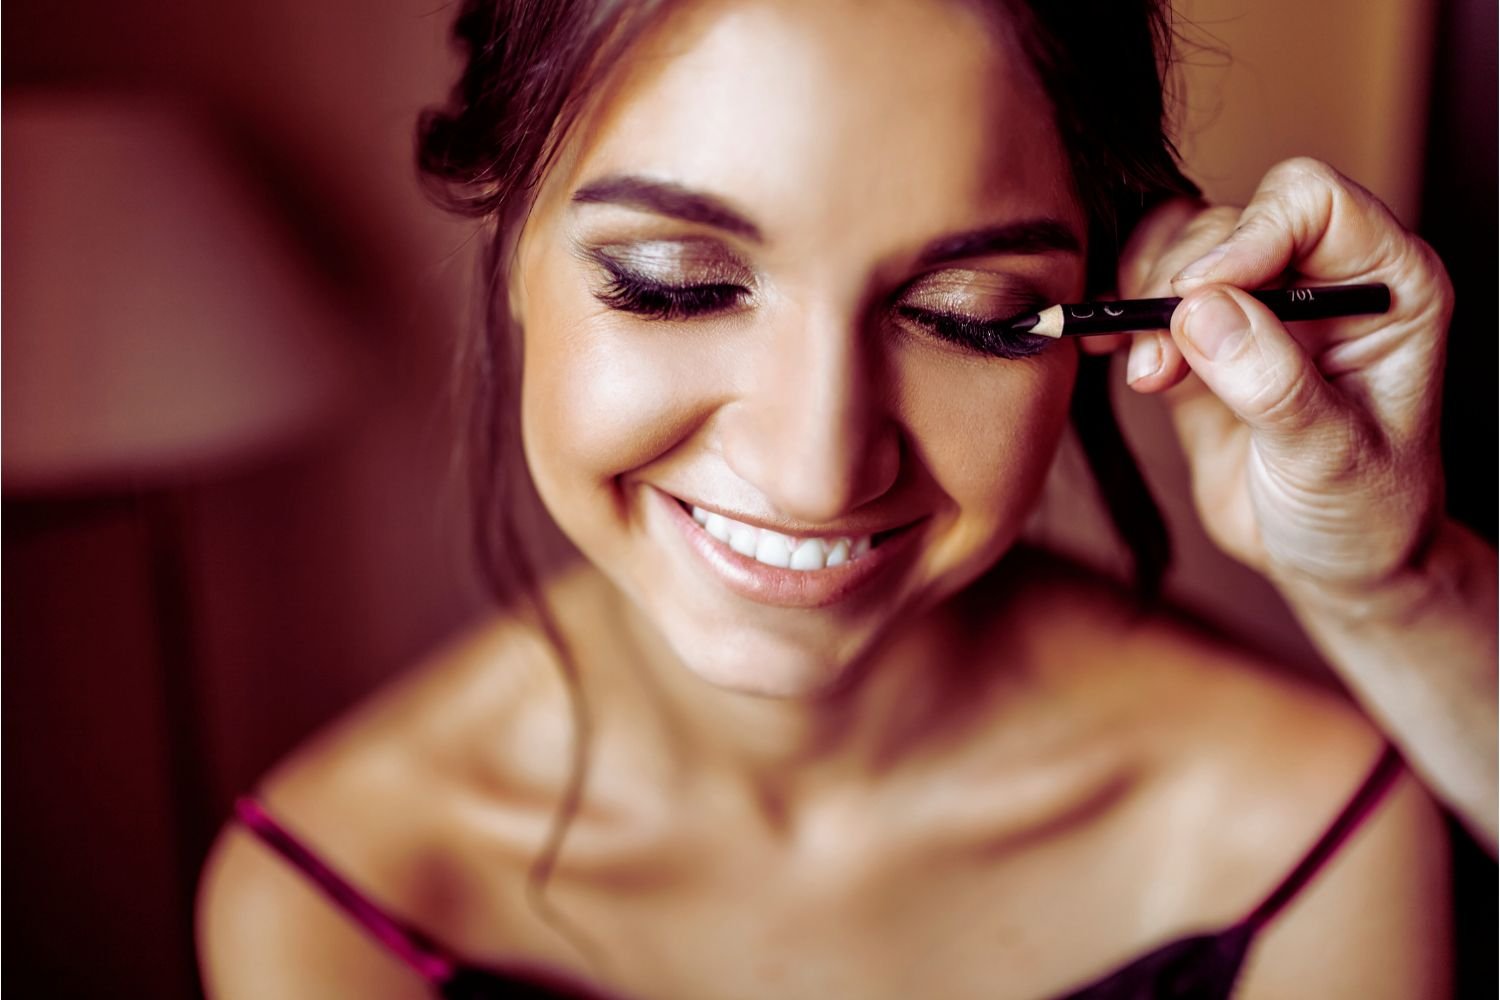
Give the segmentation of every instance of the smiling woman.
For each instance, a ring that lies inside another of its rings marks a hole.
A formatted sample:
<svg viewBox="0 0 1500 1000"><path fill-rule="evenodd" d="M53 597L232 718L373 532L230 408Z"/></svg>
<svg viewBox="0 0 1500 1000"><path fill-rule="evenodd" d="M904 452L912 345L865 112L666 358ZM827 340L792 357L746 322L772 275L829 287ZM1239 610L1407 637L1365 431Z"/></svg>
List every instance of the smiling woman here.
<svg viewBox="0 0 1500 1000"><path fill-rule="evenodd" d="M1163 126L1164 15L1153 3L710 0L675 4L468 2L457 23L469 60L450 107L423 121L422 163L450 203L489 224L489 323L474 355L480 539L510 606L476 637L440 656L283 764L242 807L205 874L200 934L216 997L608 995L626 997L1135 997L1438 996L1446 981L1442 837L1431 806L1352 707L1270 674L1262 663L1054 558L1016 546L1071 413L1147 589L1160 571L1160 527L1109 418L1098 364L1069 344L1006 331L1009 317L1114 288L1124 238L1151 208L1194 190L1177 169ZM507 451L516 447L546 511L587 560L583 567L538 581L513 521Z"/></svg>

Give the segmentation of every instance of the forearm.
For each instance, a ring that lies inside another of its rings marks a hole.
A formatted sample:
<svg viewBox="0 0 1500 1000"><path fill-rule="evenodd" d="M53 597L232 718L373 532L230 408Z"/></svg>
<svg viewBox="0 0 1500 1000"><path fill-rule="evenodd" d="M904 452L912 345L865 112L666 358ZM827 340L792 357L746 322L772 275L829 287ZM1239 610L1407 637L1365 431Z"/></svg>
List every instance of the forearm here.
<svg viewBox="0 0 1500 1000"><path fill-rule="evenodd" d="M1460 815L1494 852L1497 838L1497 569L1495 552L1483 541L1455 522L1444 522L1417 567L1377 592L1353 595L1291 584L1281 589L1315 643L1353 693L1401 749L1431 790Z"/></svg>

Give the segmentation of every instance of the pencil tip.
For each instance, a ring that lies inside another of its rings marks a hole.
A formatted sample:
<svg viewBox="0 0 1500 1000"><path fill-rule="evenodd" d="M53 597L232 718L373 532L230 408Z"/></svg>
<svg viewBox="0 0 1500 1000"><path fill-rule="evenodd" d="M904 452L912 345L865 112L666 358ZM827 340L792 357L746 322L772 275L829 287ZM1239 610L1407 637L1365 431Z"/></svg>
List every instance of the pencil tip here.
<svg viewBox="0 0 1500 1000"><path fill-rule="evenodd" d="M1040 314L1036 313L1032 313L1012 319L1009 324L1009 330L1014 333L1027 333L1032 331L1040 321Z"/></svg>
<svg viewBox="0 0 1500 1000"><path fill-rule="evenodd" d="M1062 305L1053 305L1039 312L1033 317L1026 318L1036 320L1028 326L1026 332L1036 336L1050 337L1055 339L1061 337L1063 333L1064 319Z"/></svg>

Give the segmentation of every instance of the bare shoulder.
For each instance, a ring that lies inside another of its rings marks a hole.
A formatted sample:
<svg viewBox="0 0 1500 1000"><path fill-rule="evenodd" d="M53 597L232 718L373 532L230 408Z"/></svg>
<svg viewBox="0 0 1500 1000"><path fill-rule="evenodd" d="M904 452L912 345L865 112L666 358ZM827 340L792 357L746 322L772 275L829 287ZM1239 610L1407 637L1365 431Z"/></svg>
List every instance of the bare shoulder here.
<svg viewBox="0 0 1500 1000"><path fill-rule="evenodd" d="M1203 863L1204 886L1226 885L1229 899L1257 902L1307 854L1370 774L1387 743L1377 727L1347 697L1300 680L1273 664L1180 622L1168 620L1143 639L1144 650L1159 653L1168 676L1181 671L1193 716L1182 729L1183 751L1203 758L1183 769L1178 799L1214 802L1219 842ZM1257 939L1237 994L1251 1000L1298 995L1374 998L1444 997L1449 993L1451 930L1448 841L1442 814L1416 778L1403 768L1387 792Z"/></svg>
<svg viewBox="0 0 1500 1000"><path fill-rule="evenodd" d="M1383 736L1354 703L1335 688L1314 683L1170 610L1143 614L1121 590L1069 565L1030 556L1018 574L1013 620L1029 623L1026 642L1050 689L1061 696L1138 779L1111 832L1141 845L1138 860L1150 923L1182 932L1230 924L1245 916L1305 857L1367 777L1386 745ZM1406 772L1257 941L1243 985L1245 997L1319 996L1402 997L1445 996L1450 934L1447 834L1439 811L1414 778Z"/></svg>
<svg viewBox="0 0 1500 1000"><path fill-rule="evenodd" d="M1141 617L1095 593L1094 617L1112 640L1113 670L1129 680L1118 697L1122 717L1139 728L1139 744L1158 765L1146 817L1171 815L1184 838L1171 853L1173 867L1187 866L1184 908L1221 927L1245 916L1312 848L1364 781L1386 746L1384 737L1358 707L1340 693L1305 680L1181 617L1165 614ZM1297 996L1394 998L1447 996L1450 938L1447 833L1439 811L1412 774L1403 770L1390 790L1256 941L1238 995L1252 999Z"/></svg>
<svg viewBox="0 0 1500 1000"><path fill-rule="evenodd" d="M505 731L509 722L536 714L527 707L551 696L545 645L532 628L513 618L498 616L467 633L355 707L293 752L259 783L255 795L273 817L376 905L410 924L431 930L453 925L461 878L453 865L455 820L476 777L476 755L485 752L477 734ZM235 821L221 831L199 880L197 925L200 960L210 995L216 998L357 996L376 998L420 997L431 992L412 969L378 944L293 867Z"/></svg>
<svg viewBox="0 0 1500 1000"><path fill-rule="evenodd" d="M1220 780L1233 774L1258 790L1267 781L1285 796L1303 785L1352 777L1377 756L1382 742L1375 729L1349 700L1329 686L1316 684L1170 608L1142 608L1121 588L1076 565L1034 553L1017 569L1025 587L1015 587L1013 618L1025 622L1029 659L1042 665L1052 689L1084 701L1130 732L1131 744L1165 765L1154 770L1185 782L1200 772Z"/></svg>

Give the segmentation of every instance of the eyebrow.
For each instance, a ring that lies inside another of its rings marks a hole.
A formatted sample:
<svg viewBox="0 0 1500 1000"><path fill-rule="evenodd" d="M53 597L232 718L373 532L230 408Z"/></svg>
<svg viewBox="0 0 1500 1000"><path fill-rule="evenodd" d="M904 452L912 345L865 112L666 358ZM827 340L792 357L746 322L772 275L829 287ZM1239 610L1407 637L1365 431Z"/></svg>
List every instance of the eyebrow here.
<svg viewBox="0 0 1500 1000"><path fill-rule="evenodd" d="M576 204L604 203L643 209L667 216L723 230L755 242L762 242L763 238L757 226L718 198L671 183L630 175L612 175L585 185L573 194L572 201Z"/></svg>
<svg viewBox="0 0 1500 1000"><path fill-rule="evenodd" d="M764 239L758 226L717 197L670 182L654 180L636 175L610 175L582 186L572 195L573 204L615 204L644 210L722 230L758 243ZM944 235L926 244L916 259L919 266L925 267L972 257L1006 254L1034 255L1056 252L1082 254L1080 241L1072 228L1056 218L1042 217Z"/></svg>
<svg viewBox="0 0 1500 1000"><path fill-rule="evenodd" d="M1043 217L990 226L943 236L928 243L918 255L918 266L926 267L966 258L1005 254L1033 255L1057 252L1082 254L1081 244L1073 229L1058 219Z"/></svg>

